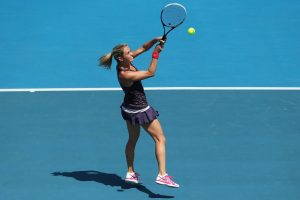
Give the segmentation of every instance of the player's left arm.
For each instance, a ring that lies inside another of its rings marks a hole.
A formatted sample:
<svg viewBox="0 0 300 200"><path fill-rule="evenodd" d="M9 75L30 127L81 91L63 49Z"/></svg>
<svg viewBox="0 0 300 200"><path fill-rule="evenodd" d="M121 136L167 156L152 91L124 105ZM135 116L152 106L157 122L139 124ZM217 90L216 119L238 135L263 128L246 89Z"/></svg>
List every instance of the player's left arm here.
<svg viewBox="0 0 300 200"><path fill-rule="evenodd" d="M155 44L160 41L161 41L162 37L157 37L145 43L139 48L133 51L132 50L132 55L134 58L143 53L147 51Z"/></svg>

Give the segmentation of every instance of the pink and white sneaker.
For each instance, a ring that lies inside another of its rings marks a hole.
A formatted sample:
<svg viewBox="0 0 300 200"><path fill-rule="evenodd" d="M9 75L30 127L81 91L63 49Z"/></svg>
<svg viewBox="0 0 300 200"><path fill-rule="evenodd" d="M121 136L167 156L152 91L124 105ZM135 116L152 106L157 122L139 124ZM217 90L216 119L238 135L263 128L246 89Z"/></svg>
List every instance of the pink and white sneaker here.
<svg viewBox="0 0 300 200"><path fill-rule="evenodd" d="M170 187L179 188L179 184L178 184L171 179L174 177L172 177L167 174L163 175L165 176L158 175L156 179L156 183L158 184L165 185Z"/></svg>
<svg viewBox="0 0 300 200"><path fill-rule="evenodd" d="M141 180L140 179L140 175L138 173L134 172L130 173L131 172L127 172L125 180L125 182L136 184L142 184Z"/></svg>

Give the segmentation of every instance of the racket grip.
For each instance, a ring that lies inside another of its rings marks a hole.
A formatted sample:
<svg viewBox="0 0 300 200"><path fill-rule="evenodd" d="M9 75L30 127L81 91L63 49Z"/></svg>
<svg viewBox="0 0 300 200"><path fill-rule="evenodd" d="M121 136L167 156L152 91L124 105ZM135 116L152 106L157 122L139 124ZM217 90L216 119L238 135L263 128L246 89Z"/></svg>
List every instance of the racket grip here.
<svg viewBox="0 0 300 200"><path fill-rule="evenodd" d="M166 35L163 35L162 40L166 41L165 40L167 39Z"/></svg>

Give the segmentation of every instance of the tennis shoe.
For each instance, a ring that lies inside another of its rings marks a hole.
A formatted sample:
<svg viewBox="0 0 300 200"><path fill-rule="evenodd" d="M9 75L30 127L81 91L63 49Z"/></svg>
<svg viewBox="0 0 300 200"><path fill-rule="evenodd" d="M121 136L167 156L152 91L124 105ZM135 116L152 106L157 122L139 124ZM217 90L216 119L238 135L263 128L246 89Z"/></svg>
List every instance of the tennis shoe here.
<svg viewBox="0 0 300 200"><path fill-rule="evenodd" d="M165 185L171 187L175 188L179 188L179 183L178 185L175 181L171 180L173 179L173 177L168 175L169 174L167 174L163 176L159 175L157 176L156 181L157 184Z"/></svg>
<svg viewBox="0 0 300 200"><path fill-rule="evenodd" d="M135 172L129 173L131 172L127 172L125 180L125 182L135 184L142 184L140 177L141 176L137 173Z"/></svg>

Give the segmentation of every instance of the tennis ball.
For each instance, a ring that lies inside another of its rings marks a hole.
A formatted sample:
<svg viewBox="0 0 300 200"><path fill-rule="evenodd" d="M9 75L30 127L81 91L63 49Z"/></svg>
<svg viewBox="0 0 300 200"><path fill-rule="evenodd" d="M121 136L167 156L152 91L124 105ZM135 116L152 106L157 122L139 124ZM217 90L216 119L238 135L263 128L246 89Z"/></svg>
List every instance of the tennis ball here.
<svg viewBox="0 0 300 200"><path fill-rule="evenodd" d="M187 32L189 33L187 34L194 35L196 31L193 27L189 27L191 28L188 28Z"/></svg>

